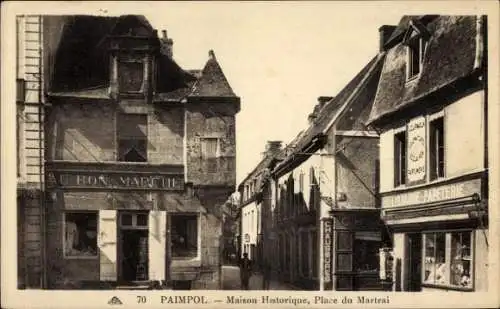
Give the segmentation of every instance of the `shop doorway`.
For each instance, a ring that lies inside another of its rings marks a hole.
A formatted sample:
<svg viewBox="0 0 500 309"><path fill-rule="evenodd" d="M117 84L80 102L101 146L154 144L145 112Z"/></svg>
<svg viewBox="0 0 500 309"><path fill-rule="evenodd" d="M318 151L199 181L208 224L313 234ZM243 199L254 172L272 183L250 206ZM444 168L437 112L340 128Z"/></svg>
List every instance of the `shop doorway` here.
<svg viewBox="0 0 500 309"><path fill-rule="evenodd" d="M421 291L421 283L422 277L421 273L422 259L422 234L418 233L407 234L407 272L407 282L406 286L408 291Z"/></svg>
<svg viewBox="0 0 500 309"><path fill-rule="evenodd" d="M120 226L118 251L119 263L119 277L120 281L125 282L148 281L148 267L148 213L146 212L138 212L136 213L128 212L121 213L119 222Z"/></svg>

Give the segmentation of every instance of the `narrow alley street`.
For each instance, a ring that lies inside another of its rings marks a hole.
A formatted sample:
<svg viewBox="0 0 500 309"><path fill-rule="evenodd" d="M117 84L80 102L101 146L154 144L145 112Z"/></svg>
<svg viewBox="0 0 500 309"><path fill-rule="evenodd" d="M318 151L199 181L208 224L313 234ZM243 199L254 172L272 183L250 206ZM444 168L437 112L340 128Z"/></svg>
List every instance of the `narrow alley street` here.
<svg viewBox="0 0 500 309"><path fill-rule="evenodd" d="M240 274L239 267L232 265L224 265L222 270L223 276L223 290L241 290ZM263 275L257 272L250 277L249 288L251 290L262 290L263 282ZM293 286L283 283L276 279L272 279L270 283L269 290L292 290L296 289Z"/></svg>

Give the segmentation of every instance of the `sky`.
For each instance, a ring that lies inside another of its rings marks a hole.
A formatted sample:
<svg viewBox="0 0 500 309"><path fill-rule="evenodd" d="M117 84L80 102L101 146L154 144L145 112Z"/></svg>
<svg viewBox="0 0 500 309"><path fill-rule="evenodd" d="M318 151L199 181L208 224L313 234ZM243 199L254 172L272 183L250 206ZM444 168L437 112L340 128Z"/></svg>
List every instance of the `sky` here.
<svg viewBox="0 0 500 309"><path fill-rule="evenodd" d="M19 2L17 10L27 14L89 14L111 16L126 14L144 14L157 31L166 30L174 42L173 49L174 60L184 69L202 69L208 58L208 50L214 50L217 59L234 91L241 99L241 110L236 118L237 169L236 176L238 185L262 158L262 153L268 140L281 140L285 144L289 142L302 130L308 128L307 116L313 109L319 96L335 96L378 52L379 37L378 28L382 25L396 25L403 15L428 14L477 14L486 12L477 1L328 1L240 2L234 1L212 2L142 2L100 2L68 1L26 6Z"/></svg>
<svg viewBox="0 0 500 309"><path fill-rule="evenodd" d="M313 109L319 96L335 96L378 52L379 37L378 28L385 24L397 24L403 12L388 10L382 14L361 6L355 9L351 6L330 2L316 3L293 2L289 3L223 3L218 10L211 4L197 6L208 8L194 10L192 5L172 5L160 15L155 13L145 14L153 26L159 30L165 29L174 42L173 53L175 61L185 69L201 69L207 60L209 50L214 50L217 59L234 91L241 99L241 109L236 119L237 169L237 185L241 182L262 158L262 153L268 140L281 140L285 144L289 142L302 130L308 128L307 116Z"/></svg>

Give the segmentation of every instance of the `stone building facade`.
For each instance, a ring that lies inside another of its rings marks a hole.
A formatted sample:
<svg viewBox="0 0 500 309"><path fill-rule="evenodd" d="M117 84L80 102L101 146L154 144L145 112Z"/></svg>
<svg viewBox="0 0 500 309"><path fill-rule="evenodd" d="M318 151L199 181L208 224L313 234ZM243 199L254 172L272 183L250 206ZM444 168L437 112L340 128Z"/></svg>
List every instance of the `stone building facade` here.
<svg viewBox="0 0 500 309"><path fill-rule="evenodd" d="M380 132L380 194L382 210L382 218L391 231L394 262L391 268L393 283L392 288L396 291L486 291L488 279L488 173L487 112L488 106L486 20L484 16L427 16L404 16L383 44L386 54L386 62L382 71L375 101L369 120L370 126Z"/></svg>
<svg viewBox="0 0 500 309"><path fill-rule="evenodd" d="M43 208L44 194L44 133L45 99L43 95L44 77L44 62L42 58L44 48L43 44L44 36L43 29L44 25L42 17L33 15L16 17L17 51L16 75L17 85L16 110L17 139L17 179L18 263L18 288L37 288L44 285L45 278L42 270L45 264L42 235L44 230L43 222L45 213Z"/></svg>
<svg viewBox="0 0 500 309"><path fill-rule="evenodd" d="M240 100L231 89L212 51L203 69L187 71L177 66L172 56L173 41L163 32L161 37L143 16L128 15L117 17L76 16L44 17L47 31L53 37L46 40L47 85L44 92L46 99L44 128L45 156L42 165L45 169L44 233L40 236L45 240L47 288L100 288L148 286L165 286L175 289L219 289L221 281L221 256L222 214L220 208L235 189L235 116L239 109Z"/></svg>
<svg viewBox="0 0 500 309"><path fill-rule="evenodd" d="M264 256L265 248L263 247L265 244L263 237L268 237L270 234L265 232L270 230L271 217L270 208L269 180L270 172L279 160L282 150L281 145L282 141L268 141L261 161L245 178L238 187L238 191L240 195L240 201L239 205L240 211L240 233L241 237L239 246L240 254L247 253L249 258L258 266L262 266L263 260L272 260L271 257Z"/></svg>
<svg viewBox="0 0 500 309"><path fill-rule="evenodd" d="M379 216L379 205L377 201L378 135L364 125L371 109L385 55L381 52L365 65L361 71L334 97L320 97L313 111L309 116L310 125L293 140L285 157L272 171L274 198L273 212L276 223L275 232L278 236L277 247L279 251L279 268L284 280L304 289L313 290L381 290L378 274L378 251L383 241L384 229Z"/></svg>

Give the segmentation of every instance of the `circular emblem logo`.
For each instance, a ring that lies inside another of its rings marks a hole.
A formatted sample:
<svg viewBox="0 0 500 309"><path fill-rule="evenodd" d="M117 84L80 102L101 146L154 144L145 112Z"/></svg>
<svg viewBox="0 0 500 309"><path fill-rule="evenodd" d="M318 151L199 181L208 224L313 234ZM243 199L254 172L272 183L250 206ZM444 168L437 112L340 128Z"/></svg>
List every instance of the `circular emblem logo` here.
<svg viewBox="0 0 500 309"><path fill-rule="evenodd" d="M412 139L412 140L409 145L409 159L415 162L420 160L423 159L424 155L425 147L424 140L422 136L417 136Z"/></svg>

